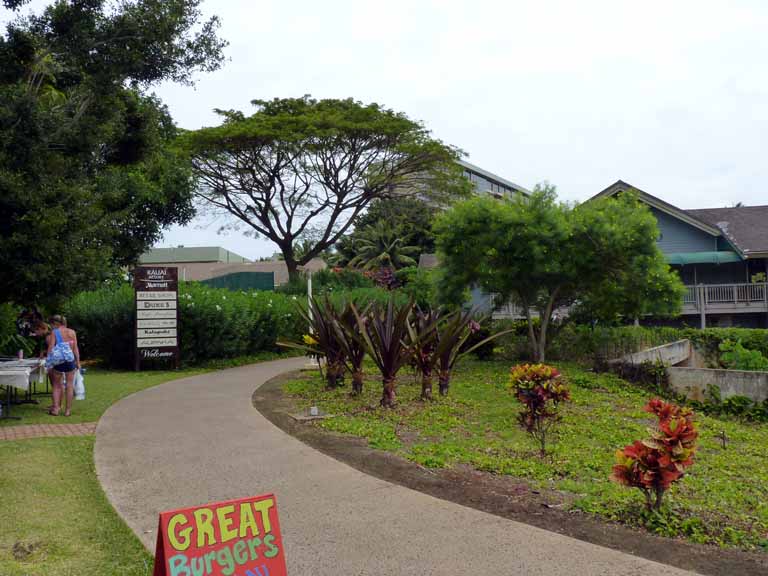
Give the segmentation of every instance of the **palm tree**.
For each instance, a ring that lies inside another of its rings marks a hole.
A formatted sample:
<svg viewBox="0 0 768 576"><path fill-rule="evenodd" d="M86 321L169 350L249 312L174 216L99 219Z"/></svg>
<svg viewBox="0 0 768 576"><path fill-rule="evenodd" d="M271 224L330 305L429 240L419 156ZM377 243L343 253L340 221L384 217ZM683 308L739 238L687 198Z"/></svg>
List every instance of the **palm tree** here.
<svg viewBox="0 0 768 576"><path fill-rule="evenodd" d="M359 236L355 245L357 255L349 261L349 266L369 270L384 268L390 268L395 270L408 266L414 266L418 264L414 257L419 254L419 248L415 246L404 245L404 240L396 235L391 223L380 221L362 231Z"/></svg>

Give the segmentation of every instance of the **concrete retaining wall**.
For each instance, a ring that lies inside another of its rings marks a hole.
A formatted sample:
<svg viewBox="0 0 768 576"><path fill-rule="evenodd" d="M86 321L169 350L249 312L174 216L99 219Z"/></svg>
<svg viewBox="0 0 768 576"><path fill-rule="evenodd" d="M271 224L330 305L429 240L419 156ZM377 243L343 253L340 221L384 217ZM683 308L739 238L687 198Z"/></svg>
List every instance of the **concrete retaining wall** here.
<svg viewBox="0 0 768 576"><path fill-rule="evenodd" d="M703 368L706 364L703 355L696 350L688 339L678 341L622 357L617 363L641 364L645 362L660 362L667 366L670 387L676 392L696 401L706 401L709 387L715 386L719 389L721 398L727 398L733 396L744 396L758 402L768 399L768 372L745 371Z"/></svg>
<svg viewBox="0 0 768 576"><path fill-rule="evenodd" d="M734 396L745 396L757 402L761 402L768 399L768 372L730 370L680 367L668 367L669 386L676 392L684 395L690 399L698 401L706 401L708 388L713 385L719 388L722 399Z"/></svg>
<svg viewBox="0 0 768 576"><path fill-rule="evenodd" d="M683 363L688 361L692 354L692 345L688 339L684 339L678 341L648 349L635 353L627 355L620 359L618 362L634 364L640 364L644 362L660 362L668 366L672 366Z"/></svg>

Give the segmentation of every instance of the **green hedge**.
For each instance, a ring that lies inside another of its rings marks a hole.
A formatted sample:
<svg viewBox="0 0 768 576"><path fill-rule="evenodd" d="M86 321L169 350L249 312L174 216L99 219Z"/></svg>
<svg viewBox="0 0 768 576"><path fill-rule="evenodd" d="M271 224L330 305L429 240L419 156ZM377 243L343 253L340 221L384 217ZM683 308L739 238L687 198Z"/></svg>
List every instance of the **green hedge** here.
<svg viewBox="0 0 768 576"><path fill-rule="evenodd" d="M764 356L768 356L768 330L762 329L730 328L709 328L704 330L691 328L651 327L632 326L607 327L567 324L558 330L554 330L548 355L553 360L592 362L615 358L647 348L687 338L693 342L711 363L717 364L719 360L719 346L724 340L739 341L746 349L760 351ZM524 359L529 352L527 336L527 325L525 321L503 321L495 323L495 329L514 328L513 333L500 339L498 344L502 349L505 356L511 359Z"/></svg>
<svg viewBox="0 0 768 576"><path fill-rule="evenodd" d="M305 330L296 311L297 297L269 292L250 292L211 288L195 283L180 283L179 291L181 359L184 364L192 364L253 354L265 350L278 350L276 343L278 338L299 339ZM134 297L131 285L123 284L77 295L65 307L69 325L78 332L83 358L99 358L111 367L128 368L132 365L134 340Z"/></svg>

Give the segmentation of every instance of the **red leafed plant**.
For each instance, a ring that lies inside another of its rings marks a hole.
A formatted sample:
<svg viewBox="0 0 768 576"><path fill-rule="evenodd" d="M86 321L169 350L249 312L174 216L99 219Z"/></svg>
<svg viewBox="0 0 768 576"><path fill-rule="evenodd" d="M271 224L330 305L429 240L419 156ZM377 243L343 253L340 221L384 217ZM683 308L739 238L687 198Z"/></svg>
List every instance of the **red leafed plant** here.
<svg viewBox="0 0 768 576"><path fill-rule="evenodd" d="M664 494L672 484L683 476L686 468L692 465L698 436L693 419L693 411L658 399L653 399L646 405L645 410L654 414L658 419L658 426L652 432L651 438L643 441L637 441L616 452L616 460L611 477L615 481L629 487L636 487L645 494L647 510L660 510Z"/></svg>
<svg viewBox="0 0 768 576"><path fill-rule="evenodd" d="M560 372L556 368L543 364L523 364L514 366L511 370L511 385L516 397L523 404L524 410L518 415L518 422L531 436L539 442L541 456L546 455L546 440L551 429L560 419L558 409L560 403L570 399L570 394L568 388L562 380Z"/></svg>

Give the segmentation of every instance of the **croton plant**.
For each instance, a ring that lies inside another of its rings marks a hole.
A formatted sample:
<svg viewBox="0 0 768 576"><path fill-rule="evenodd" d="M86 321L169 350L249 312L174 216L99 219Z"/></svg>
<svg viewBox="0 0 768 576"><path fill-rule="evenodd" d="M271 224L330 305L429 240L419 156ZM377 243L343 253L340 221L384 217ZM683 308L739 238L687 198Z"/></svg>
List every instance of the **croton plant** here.
<svg viewBox="0 0 768 576"><path fill-rule="evenodd" d="M645 410L654 414L659 419L650 439L637 441L616 452L616 464L613 468L612 479L623 485L640 489L644 494L648 510L658 511L661 507L664 494L670 486L684 475L685 469L693 464L698 434L693 419L693 411L658 399L653 399L646 405Z"/></svg>

